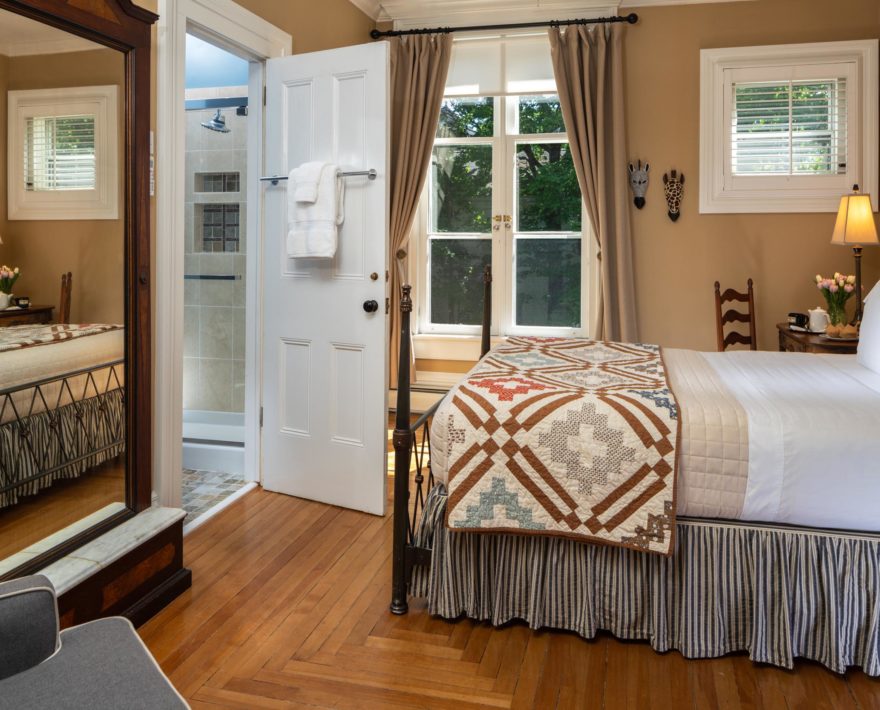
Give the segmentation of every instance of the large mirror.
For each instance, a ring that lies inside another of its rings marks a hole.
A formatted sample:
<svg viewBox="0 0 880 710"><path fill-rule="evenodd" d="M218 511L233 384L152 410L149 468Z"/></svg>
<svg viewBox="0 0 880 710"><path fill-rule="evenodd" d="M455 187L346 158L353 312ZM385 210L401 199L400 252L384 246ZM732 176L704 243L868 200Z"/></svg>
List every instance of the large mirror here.
<svg viewBox="0 0 880 710"><path fill-rule="evenodd" d="M87 19L66 26L64 17L41 15L52 2L0 2L0 281L0 579L37 570L148 505L143 473L150 463L141 444L139 461L131 441L141 429L131 416L145 379L136 375L144 339L129 331L149 327L143 306L148 274L137 262L143 258L143 210L132 209L140 189L132 180L137 138L130 107L131 56L89 29ZM140 405L149 420L149 406Z"/></svg>

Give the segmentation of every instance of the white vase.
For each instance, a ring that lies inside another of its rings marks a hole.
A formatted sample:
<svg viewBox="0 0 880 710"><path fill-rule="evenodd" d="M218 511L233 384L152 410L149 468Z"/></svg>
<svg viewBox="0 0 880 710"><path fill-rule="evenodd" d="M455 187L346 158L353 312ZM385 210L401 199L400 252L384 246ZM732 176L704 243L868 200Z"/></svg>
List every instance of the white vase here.
<svg viewBox="0 0 880 710"><path fill-rule="evenodd" d="M14 295L0 292L0 310L4 310L12 305L12 299Z"/></svg>

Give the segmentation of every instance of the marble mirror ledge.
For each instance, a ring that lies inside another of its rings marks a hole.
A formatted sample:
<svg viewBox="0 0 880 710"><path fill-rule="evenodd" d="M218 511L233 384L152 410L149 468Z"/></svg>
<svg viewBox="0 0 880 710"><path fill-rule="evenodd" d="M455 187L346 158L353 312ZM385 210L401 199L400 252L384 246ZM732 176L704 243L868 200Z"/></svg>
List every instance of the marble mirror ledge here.
<svg viewBox="0 0 880 710"><path fill-rule="evenodd" d="M182 509L162 507L151 507L76 550L69 555L51 564L38 572L49 578L59 596L113 563L140 545L183 519L187 513Z"/></svg>

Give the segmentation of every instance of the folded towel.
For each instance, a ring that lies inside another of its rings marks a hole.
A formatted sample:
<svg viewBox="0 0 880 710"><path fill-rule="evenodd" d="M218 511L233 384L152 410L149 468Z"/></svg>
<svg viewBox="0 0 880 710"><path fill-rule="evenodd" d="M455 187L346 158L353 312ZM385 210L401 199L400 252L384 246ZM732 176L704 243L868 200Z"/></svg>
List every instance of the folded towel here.
<svg viewBox="0 0 880 710"><path fill-rule="evenodd" d="M312 203L300 202L296 200L293 170L288 181L288 223L287 248L288 256L292 258L332 258L336 252L338 240L338 227L344 222L344 181L336 165L326 164L320 174L316 201Z"/></svg>
<svg viewBox="0 0 880 710"><path fill-rule="evenodd" d="M323 168L328 164L320 161L307 162L294 169L289 176L289 181L294 183L294 199L298 202L314 203L317 199L319 182Z"/></svg>

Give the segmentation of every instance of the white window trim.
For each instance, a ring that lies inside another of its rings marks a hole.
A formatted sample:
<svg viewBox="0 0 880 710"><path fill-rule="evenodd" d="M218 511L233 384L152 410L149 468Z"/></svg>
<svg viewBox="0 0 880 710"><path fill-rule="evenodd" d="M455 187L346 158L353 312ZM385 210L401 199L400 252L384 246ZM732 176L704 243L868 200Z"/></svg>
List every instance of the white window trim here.
<svg viewBox="0 0 880 710"><path fill-rule="evenodd" d="M8 219L16 220L114 220L119 218L119 197L118 174L119 162L117 85L8 91ZM94 190L25 191L24 164L21 158L24 150L26 118L73 114L95 114L95 154L96 186Z"/></svg>
<svg viewBox="0 0 880 710"><path fill-rule="evenodd" d="M765 189L733 190L725 188L727 121L725 113L724 71L732 69L753 68L839 62L856 63L856 83L849 95L852 101L850 114L858 134L849 137L853 147L848 165L848 174L854 175L851 181L860 183L862 191L871 194L874 211L878 209L878 80L878 40L849 41L701 50L700 137L700 213L765 213L832 212L837 210L840 196L850 189L851 185L807 189L787 187L769 186Z"/></svg>

